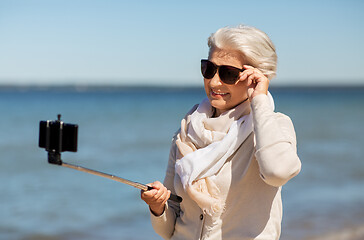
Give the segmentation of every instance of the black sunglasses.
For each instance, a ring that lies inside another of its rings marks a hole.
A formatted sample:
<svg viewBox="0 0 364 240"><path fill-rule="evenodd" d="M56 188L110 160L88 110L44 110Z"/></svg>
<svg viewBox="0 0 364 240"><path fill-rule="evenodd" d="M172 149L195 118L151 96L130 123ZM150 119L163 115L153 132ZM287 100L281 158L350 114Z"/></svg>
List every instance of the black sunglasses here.
<svg viewBox="0 0 364 240"><path fill-rule="evenodd" d="M204 78L208 79L212 79L218 71L218 74L222 82L226 84L235 84L239 77L240 72L242 72L246 69L240 69L232 66L224 65L219 66L208 60L202 58L201 63L201 71Z"/></svg>

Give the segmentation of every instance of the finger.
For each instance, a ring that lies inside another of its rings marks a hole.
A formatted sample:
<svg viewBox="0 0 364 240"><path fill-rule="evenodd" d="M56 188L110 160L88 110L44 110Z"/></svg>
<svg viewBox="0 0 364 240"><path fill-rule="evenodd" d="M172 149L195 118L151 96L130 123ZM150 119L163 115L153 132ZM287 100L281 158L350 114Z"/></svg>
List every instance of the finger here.
<svg viewBox="0 0 364 240"><path fill-rule="evenodd" d="M141 194L144 194L149 197L152 196L154 196L158 190L159 188L158 181L155 182L146 184L148 187L151 187L151 189L145 190L141 190Z"/></svg>
<svg viewBox="0 0 364 240"><path fill-rule="evenodd" d="M157 193L159 191L155 189L151 189L153 190L149 190L147 191L141 190L141 196L143 200L152 200Z"/></svg>
<svg viewBox="0 0 364 240"><path fill-rule="evenodd" d="M266 89L264 88L268 89L269 84L269 80L265 75L261 74L256 74L255 77L254 81L259 85L262 90L262 88Z"/></svg>
<svg viewBox="0 0 364 240"><path fill-rule="evenodd" d="M269 81L266 76L262 74L259 70L254 70L254 73L249 76L248 78L250 81L251 79L253 83L257 83L262 82Z"/></svg>
<svg viewBox="0 0 364 240"><path fill-rule="evenodd" d="M245 75L242 73L240 73L238 79L235 83L235 85L239 84L239 82L242 82L246 80L246 75Z"/></svg>
<svg viewBox="0 0 364 240"><path fill-rule="evenodd" d="M162 182L156 181L152 183L151 186L152 187L155 189L159 189L165 186L161 183Z"/></svg>
<svg viewBox="0 0 364 240"><path fill-rule="evenodd" d="M246 69L246 70L242 72L245 73L249 75L253 74L256 73L254 74L259 74L263 76L264 76L262 72L259 69L249 65L243 65L244 69Z"/></svg>
<svg viewBox="0 0 364 240"><path fill-rule="evenodd" d="M153 185L155 183L148 183L144 185L148 186L148 190L141 190L144 191L150 191L152 187L153 188L154 188Z"/></svg>
<svg viewBox="0 0 364 240"><path fill-rule="evenodd" d="M244 70L241 74L241 79L240 77L239 81L244 81L248 78L247 77L254 73L253 69L246 69L248 70Z"/></svg>
<svg viewBox="0 0 364 240"><path fill-rule="evenodd" d="M162 203L166 201L163 197L162 199L161 196L163 196L164 190L158 190L155 189L148 191L143 195L142 194L142 199L150 206L158 206L163 205ZM151 192L155 192L151 194L147 194Z"/></svg>
<svg viewBox="0 0 364 240"><path fill-rule="evenodd" d="M166 195L162 197L164 197L164 199L162 203L165 204L168 199L170 198L171 192L170 190L167 190L165 194Z"/></svg>
<svg viewBox="0 0 364 240"><path fill-rule="evenodd" d="M251 98L251 97L254 91L254 87L249 87L247 90L248 96L250 100Z"/></svg>
<svg viewBox="0 0 364 240"><path fill-rule="evenodd" d="M256 74L254 73L250 75L249 74L248 81L251 82L255 83L257 78Z"/></svg>
<svg viewBox="0 0 364 240"><path fill-rule="evenodd" d="M254 67L249 65L243 65L243 68L246 69L254 69Z"/></svg>
<svg viewBox="0 0 364 240"><path fill-rule="evenodd" d="M141 191L141 196L144 201L148 204L163 204L168 200L170 196L170 192L161 182L157 181L147 185L149 185L154 188L148 191Z"/></svg>
<svg viewBox="0 0 364 240"><path fill-rule="evenodd" d="M168 197L168 191L165 187L165 189L161 189L155 197L155 202L158 203L162 204L168 200L167 195Z"/></svg>
<svg viewBox="0 0 364 240"><path fill-rule="evenodd" d="M154 201L158 202L162 202L164 200L162 199L161 199L164 194L165 196L165 192L167 192L167 189L166 188L163 188L159 189L155 195L153 197Z"/></svg>
<svg viewBox="0 0 364 240"><path fill-rule="evenodd" d="M256 83L256 77L255 73L253 73L249 75L247 79L247 86L249 86Z"/></svg>
<svg viewBox="0 0 364 240"><path fill-rule="evenodd" d="M244 71L248 70L252 70L256 73L258 73L264 75L261 70L252 66L248 65L243 65L243 68L247 70Z"/></svg>
<svg viewBox="0 0 364 240"><path fill-rule="evenodd" d="M240 72L239 77L239 81L244 81L246 79L247 73L246 75L246 70L242 72Z"/></svg>
<svg viewBox="0 0 364 240"><path fill-rule="evenodd" d="M269 80L267 76L263 74L260 70L255 68L254 71L254 75L256 76L255 80L258 82L262 82L265 81L269 82Z"/></svg>
<svg viewBox="0 0 364 240"><path fill-rule="evenodd" d="M158 181L155 182L146 184L147 186L152 188L153 189L146 190L142 190L142 192L146 192L148 196L149 195L152 194L153 196L157 193L155 192L158 191L161 187L162 186L163 188L163 184L162 184Z"/></svg>

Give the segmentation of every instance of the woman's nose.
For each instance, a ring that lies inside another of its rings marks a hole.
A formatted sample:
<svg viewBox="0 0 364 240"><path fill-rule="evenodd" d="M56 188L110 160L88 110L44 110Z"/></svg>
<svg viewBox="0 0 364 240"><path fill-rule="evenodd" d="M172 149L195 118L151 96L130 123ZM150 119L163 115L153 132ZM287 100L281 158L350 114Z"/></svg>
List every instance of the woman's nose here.
<svg viewBox="0 0 364 240"><path fill-rule="evenodd" d="M221 81L219 76L217 72L212 79L210 81L210 86L214 87L216 86L220 86L222 85L222 81Z"/></svg>

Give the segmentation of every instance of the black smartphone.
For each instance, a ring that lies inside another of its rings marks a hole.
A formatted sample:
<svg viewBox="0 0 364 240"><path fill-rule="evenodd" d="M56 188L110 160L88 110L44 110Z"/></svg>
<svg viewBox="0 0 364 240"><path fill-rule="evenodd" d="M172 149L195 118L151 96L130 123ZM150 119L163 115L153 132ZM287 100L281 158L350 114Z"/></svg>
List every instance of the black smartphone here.
<svg viewBox="0 0 364 240"><path fill-rule="evenodd" d="M78 125L74 124L64 123L58 120L54 121L47 120L49 121L40 121L39 136L39 147L44 148L48 151L52 151L60 153L61 152L68 151L73 152L77 152Z"/></svg>

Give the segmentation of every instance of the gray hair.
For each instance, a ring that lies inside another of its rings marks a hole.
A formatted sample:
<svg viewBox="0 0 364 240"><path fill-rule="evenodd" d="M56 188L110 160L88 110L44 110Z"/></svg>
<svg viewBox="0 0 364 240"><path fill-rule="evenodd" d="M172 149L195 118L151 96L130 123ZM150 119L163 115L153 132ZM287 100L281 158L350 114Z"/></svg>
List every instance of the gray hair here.
<svg viewBox="0 0 364 240"><path fill-rule="evenodd" d="M270 39L265 33L260 30L256 28L244 25L240 25L236 27L225 27L218 30L214 33L208 38L208 44L210 51L216 48L226 50L238 51L242 56L246 62L246 64L250 65L258 69L271 80L276 74L277 60L277 56L274 45Z"/></svg>

